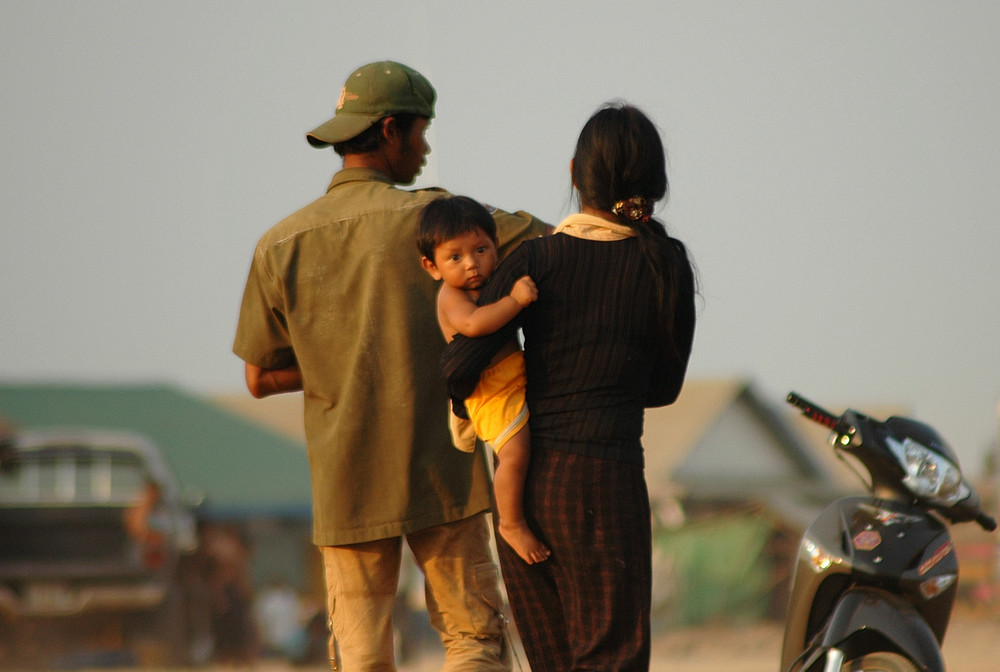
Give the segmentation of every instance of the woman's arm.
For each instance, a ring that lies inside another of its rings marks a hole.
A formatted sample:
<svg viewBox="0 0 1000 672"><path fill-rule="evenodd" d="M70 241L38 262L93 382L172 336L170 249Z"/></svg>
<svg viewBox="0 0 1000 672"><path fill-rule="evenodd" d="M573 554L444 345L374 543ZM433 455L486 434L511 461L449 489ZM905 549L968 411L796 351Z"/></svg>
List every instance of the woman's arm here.
<svg viewBox="0 0 1000 672"><path fill-rule="evenodd" d="M679 293L673 321L673 347L663 347L672 340L664 337L660 339L660 348L647 391L645 407L665 406L674 403L681 392L692 348L696 317L694 276L689 266L687 272L681 274L684 285Z"/></svg>

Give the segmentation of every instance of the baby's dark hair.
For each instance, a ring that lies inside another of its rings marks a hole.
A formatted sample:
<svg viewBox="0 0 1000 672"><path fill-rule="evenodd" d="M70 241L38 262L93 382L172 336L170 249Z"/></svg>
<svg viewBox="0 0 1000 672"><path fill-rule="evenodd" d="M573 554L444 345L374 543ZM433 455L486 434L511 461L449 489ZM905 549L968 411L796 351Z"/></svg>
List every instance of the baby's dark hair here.
<svg viewBox="0 0 1000 672"><path fill-rule="evenodd" d="M451 196L434 200L425 206L420 216L417 243L418 249L423 256L433 261L435 249L440 245L465 233L480 229L497 245L498 244L496 224L492 216L485 206L471 198L464 196Z"/></svg>

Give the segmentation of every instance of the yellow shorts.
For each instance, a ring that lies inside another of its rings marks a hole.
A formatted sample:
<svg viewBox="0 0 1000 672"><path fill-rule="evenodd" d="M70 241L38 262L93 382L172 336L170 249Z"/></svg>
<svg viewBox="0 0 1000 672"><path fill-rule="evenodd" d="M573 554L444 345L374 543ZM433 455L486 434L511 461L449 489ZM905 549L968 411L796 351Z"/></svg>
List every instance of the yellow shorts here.
<svg viewBox="0 0 1000 672"><path fill-rule="evenodd" d="M472 395L466 401L466 408L475 428L477 435L498 453L506 442L518 431L525 426L528 420L528 412L525 400L526 375L523 353L519 351L513 353L482 373L479 383Z"/></svg>

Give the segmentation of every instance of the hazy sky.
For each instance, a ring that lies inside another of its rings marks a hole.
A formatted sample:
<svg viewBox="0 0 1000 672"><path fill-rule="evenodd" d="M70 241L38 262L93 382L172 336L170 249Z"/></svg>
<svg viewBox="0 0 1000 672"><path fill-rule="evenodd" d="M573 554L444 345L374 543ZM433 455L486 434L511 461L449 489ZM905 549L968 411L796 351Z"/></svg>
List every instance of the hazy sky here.
<svg viewBox="0 0 1000 672"><path fill-rule="evenodd" d="M340 162L332 152L310 149L303 134L331 115L340 87L352 68L375 59L401 60L423 72L438 89L439 103L429 136L433 151L419 185L438 184L507 209L524 209L554 223L572 211L567 165L582 122L604 101L621 97L643 108L660 125L668 149L672 194L659 214L689 247L700 271L702 298L690 376L750 378L776 404L790 388L834 409L898 402L942 431L974 473L997 434L1000 367L1000 2L738 1L470 2L260 2L231 0L63 2L0 0L0 227L0 379L7 381L150 381L174 383L197 393L242 390L242 363L230 352L237 312L253 245L270 225L321 194Z"/></svg>

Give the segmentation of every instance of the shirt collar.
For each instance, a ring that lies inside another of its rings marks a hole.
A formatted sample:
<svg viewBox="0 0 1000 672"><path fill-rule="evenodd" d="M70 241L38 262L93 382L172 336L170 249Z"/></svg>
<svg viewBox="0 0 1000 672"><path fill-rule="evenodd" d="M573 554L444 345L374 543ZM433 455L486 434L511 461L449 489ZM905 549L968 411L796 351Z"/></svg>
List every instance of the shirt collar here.
<svg viewBox="0 0 1000 672"><path fill-rule="evenodd" d="M334 175L327 189L328 192L335 187L348 182L363 181L372 181L381 182L392 185L395 184L388 176L377 170L370 168L347 168L341 170Z"/></svg>
<svg viewBox="0 0 1000 672"><path fill-rule="evenodd" d="M565 218L556 229L555 233L564 233L571 236L590 240L605 241L614 241L636 236L636 232L631 227L606 220L592 215L578 213Z"/></svg>

